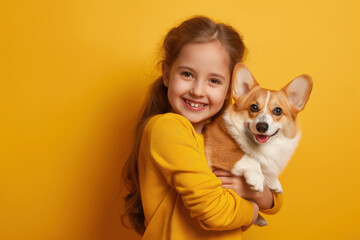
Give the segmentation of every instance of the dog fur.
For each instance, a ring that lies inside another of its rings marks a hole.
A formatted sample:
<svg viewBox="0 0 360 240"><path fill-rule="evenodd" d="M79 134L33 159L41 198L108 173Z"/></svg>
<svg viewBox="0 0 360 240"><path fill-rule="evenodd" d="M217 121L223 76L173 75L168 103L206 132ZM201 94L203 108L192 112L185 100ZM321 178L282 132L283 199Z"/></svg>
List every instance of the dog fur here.
<svg viewBox="0 0 360 240"><path fill-rule="evenodd" d="M296 148L301 135L297 120L297 114L303 110L312 90L312 78L307 75L300 75L278 91L261 88L252 75L248 68L243 63L237 63L233 71L231 91L234 103L226 107L222 114L205 127L204 133L206 154L209 165L212 169L223 169L231 172L235 175L244 177L253 190L262 192L264 183L272 190L279 193L283 192L278 176L285 167ZM262 225L266 225L266 221L262 223L256 222Z"/></svg>

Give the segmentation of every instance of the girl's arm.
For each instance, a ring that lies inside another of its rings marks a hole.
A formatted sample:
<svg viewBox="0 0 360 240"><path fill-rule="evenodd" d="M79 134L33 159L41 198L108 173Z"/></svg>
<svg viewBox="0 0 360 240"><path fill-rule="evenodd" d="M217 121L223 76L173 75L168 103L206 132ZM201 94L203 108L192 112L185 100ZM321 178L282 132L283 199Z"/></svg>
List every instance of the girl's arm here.
<svg viewBox="0 0 360 240"><path fill-rule="evenodd" d="M157 172L163 176L165 182L178 193L180 194L185 207L189 209L191 216L196 218L204 229L209 230L230 230L251 224L254 213L254 207L253 203L240 197L232 190L222 188L222 183L211 171L208 165L203 148L203 144L195 135L197 134L194 130L190 122L180 115L169 113L150 121L145 128L142 143L150 145L151 163L156 166Z"/></svg>

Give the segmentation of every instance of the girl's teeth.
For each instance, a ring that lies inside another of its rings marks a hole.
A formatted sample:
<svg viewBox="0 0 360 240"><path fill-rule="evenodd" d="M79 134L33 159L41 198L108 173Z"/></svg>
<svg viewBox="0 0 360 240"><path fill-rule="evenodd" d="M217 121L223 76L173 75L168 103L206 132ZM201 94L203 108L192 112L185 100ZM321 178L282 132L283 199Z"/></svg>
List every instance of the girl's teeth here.
<svg viewBox="0 0 360 240"><path fill-rule="evenodd" d="M187 100L186 99L186 103L187 103L193 107L202 107L206 105L204 104L197 104L190 102Z"/></svg>

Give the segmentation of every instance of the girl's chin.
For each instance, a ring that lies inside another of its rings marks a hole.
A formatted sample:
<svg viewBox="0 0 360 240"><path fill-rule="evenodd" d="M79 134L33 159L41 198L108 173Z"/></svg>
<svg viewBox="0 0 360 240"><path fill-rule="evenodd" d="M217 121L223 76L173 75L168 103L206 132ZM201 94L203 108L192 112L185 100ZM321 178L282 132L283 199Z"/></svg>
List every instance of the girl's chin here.
<svg viewBox="0 0 360 240"><path fill-rule="evenodd" d="M181 114L186 118L193 124L204 124L204 122L209 118L202 116L198 116L203 114L188 114L184 113L186 114Z"/></svg>

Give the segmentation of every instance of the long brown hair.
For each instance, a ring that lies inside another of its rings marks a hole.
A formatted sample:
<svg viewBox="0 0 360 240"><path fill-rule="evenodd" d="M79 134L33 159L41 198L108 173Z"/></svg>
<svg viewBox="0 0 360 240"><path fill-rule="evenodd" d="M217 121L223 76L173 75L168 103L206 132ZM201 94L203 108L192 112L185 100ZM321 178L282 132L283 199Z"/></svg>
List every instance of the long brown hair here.
<svg viewBox="0 0 360 240"><path fill-rule="evenodd" d="M242 61L245 53L245 47L241 37L238 32L234 30L231 26L221 23L217 23L206 17L202 16L198 16L189 19L169 31L164 40L162 49L163 53L162 60L158 63L163 64L170 68L178 56L181 50L186 44L197 42L204 43L217 40L221 42L226 49L231 59L230 73L237 62ZM143 130L148 120L155 115L169 112L172 109L167 96L167 88L163 82L163 76L160 76L151 86L147 99L142 107L140 117L136 127L134 145L129 157L125 163L123 170L123 178L129 192L125 199L126 208L122 216L122 221L125 226L124 219L128 217L131 225L141 236L145 230L144 220L145 221L140 192L138 169L138 154ZM225 104L230 101L230 97L228 97Z"/></svg>

